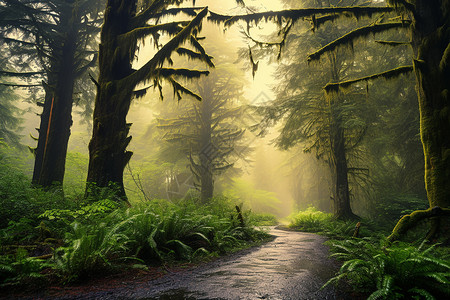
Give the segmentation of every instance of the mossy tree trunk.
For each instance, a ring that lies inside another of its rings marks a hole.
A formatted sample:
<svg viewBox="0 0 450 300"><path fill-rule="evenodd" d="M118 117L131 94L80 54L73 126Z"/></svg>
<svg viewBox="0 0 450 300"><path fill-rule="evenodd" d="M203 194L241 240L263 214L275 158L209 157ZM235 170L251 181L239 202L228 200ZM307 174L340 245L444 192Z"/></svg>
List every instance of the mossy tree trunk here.
<svg viewBox="0 0 450 300"><path fill-rule="evenodd" d="M345 130L344 129L342 112L340 108L343 96L330 94L326 98L330 99L329 105L330 107L330 127L329 131L330 137L330 147L331 157L330 162L332 170L334 183L334 217L338 219L350 219L357 218L351 209L348 176L349 171L348 168ZM331 80L334 82L339 82L340 73L335 53L329 55L331 66Z"/></svg>
<svg viewBox="0 0 450 300"><path fill-rule="evenodd" d="M412 40L414 55L414 69L417 80L417 91L419 100L420 120L420 131L425 160L425 182L430 208L438 206L442 208L450 208L450 1L446 0L439 1L433 0L416 0L415 23L413 27ZM449 238L450 232L447 225L446 230L440 230Z"/></svg>
<svg viewBox="0 0 450 300"><path fill-rule="evenodd" d="M419 100L420 118L420 132L423 145L425 160L425 181L430 207L439 206L443 208L450 208L450 1L435 1L423 0L416 3L416 23L413 30L414 68L417 80L417 91Z"/></svg>
<svg viewBox="0 0 450 300"><path fill-rule="evenodd" d="M59 26L62 37L60 44L56 46L53 52L53 60L49 73L47 83L44 83L45 91L45 100L39 128L39 135L38 144L35 153L36 155L32 183L47 188L56 184L57 186L62 184L64 178L65 166L68 142L70 135L70 128L72 124L72 112L74 85L76 77L76 71L75 56L77 48L77 29L73 19L72 8L68 5L60 15L60 22Z"/></svg>
<svg viewBox="0 0 450 300"><path fill-rule="evenodd" d="M136 14L136 1L126 1L110 0L107 5L101 35L101 43L99 47L99 76L93 116L93 131L91 140L89 144L89 164L87 182L92 183L99 187L106 187L111 183L116 184L120 197L125 197L123 182L123 171L133 153L125 150L131 139L128 135L130 124L126 124L126 118L131 102L134 86L122 89L118 81L128 76L133 72L130 59L133 53L118 41L118 36L128 33L131 18Z"/></svg>

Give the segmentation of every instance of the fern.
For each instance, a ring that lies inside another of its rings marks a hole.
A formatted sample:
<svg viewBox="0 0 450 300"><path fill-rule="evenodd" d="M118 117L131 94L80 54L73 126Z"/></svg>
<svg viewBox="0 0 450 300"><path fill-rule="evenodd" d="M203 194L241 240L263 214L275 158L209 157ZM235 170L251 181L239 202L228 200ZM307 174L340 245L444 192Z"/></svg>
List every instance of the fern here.
<svg viewBox="0 0 450 300"><path fill-rule="evenodd" d="M362 291L367 291L371 293L368 299L408 299L417 298L434 299L450 296L450 266L448 260L435 257L433 251L436 246L425 248L423 244L418 248L405 244L394 244L391 248L383 249L374 245L373 241L369 242L365 240L346 240L348 241L333 242L330 248L335 252L332 256L345 261L336 276L329 280L326 284L336 283L345 278L355 287Z"/></svg>

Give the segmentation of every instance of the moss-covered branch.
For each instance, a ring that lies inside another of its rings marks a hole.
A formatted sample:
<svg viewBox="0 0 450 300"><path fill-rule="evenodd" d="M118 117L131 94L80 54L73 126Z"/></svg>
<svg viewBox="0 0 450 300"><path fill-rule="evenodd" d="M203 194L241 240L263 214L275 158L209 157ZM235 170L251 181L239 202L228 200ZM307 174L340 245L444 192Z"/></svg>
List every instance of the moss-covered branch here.
<svg viewBox="0 0 450 300"><path fill-rule="evenodd" d="M122 78L124 88L131 86L133 87L141 82L152 79L156 76L155 71L158 68L163 65L165 61L169 61L172 53L183 43L187 40L191 38L192 34L200 25L203 19L207 13L207 9L205 8L185 27L175 36L168 42L145 64L141 68L134 72L130 75L123 79ZM202 61L206 61L210 58L203 57Z"/></svg>
<svg viewBox="0 0 450 300"><path fill-rule="evenodd" d="M399 46L405 45L409 45L412 43L410 42L394 41L375 40L375 42L384 45L386 45L394 47Z"/></svg>
<svg viewBox="0 0 450 300"><path fill-rule="evenodd" d="M176 8L165 9L161 9L168 4L163 3L166 1L154 1L154 3L146 9L134 17L131 22L133 28L141 27L145 25L149 19L157 19L168 16L175 16L181 13L183 13L189 16L194 17L196 16L198 11L204 9L204 7ZM154 12L160 10L162 11L158 13Z"/></svg>
<svg viewBox="0 0 450 300"><path fill-rule="evenodd" d="M230 26L239 21L244 21L248 23L254 23L256 24L263 20L266 21L274 21L279 24L281 24L283 20L290 20L294 21L307 17L311 17L315 15L334 14L346 13L357 18L370 17L374 14L394 11L392 7L368 7L354 6L352 7L336 7L318 8L296 9L276 11L272 11L242 15L228 16L210 12L209 20L218 23L222 23L226 26Z"/></svg>
<svg viewBox="0 0 450 300"><path fill-rule="evenodd" d="M353 84L358 83L356 82L367 81L372 80L380 78L389 79L394 78L402 74L408 73L412 71L413 71L413 66L402 66L391 70L376 74L351 80L334 83L328 83L324 88L327 93L332 92L336 92L341 88L345 89L346 88Z"/></svg>
<svg viewBox="0 0 450 300"><path fill-rule="evenodd" d="M13 72L0 70L0 76L18 77L31 77L44 74L46 73L42 71L30 72Z"/></svg>
<svg viewBox="0 0 450 300"><path fill-rule="evenodd" d="M205 55L204 54L197 52L191 50L183 47L181 47L176 50L176 52L181 56L187 56L188 58L195 59L203 59L201 58ZM209 58L212 62L213 57L208 55Z"/></svg>
<svg viewBox="0 0 450 300"><path fill-rule="evenodd" d="M394 228L391 234L387 239L388 242L392 242L399 239L401 235L403 235L409 230L417 225L421 221L425 219L436 217L445 216L450 216L450 208L443 208L436 206L437 207L430 208L426 210L419 210L415 211L408 215L402 217Z"/></svg>
<svg viewBox="0 0 450 300"><path fill-rule="evenodd" d="M367 35L381 32L396 28L404 28L410 25L410 21L404 21L402 22L393 22L373 24L366 26L353 30L328 44L314 52L308 55L308 61L317 60L325 53L333 50L340 46L348 45L352 46L355 39L367 36Z"/></svg>
<svg viewBox="0 0 450 300"><path fill-rule="evenodd" d="M208 75L210 71L191 70L193 69L179 68L178 69L172 68L160 68L154 71L161 77L169 77L173 75L177 76L181 76L185 78L197 78L203 75Z"/></svg>
<svg viewBox="0 0 450 300"><path fill-rule="evenodd" d="M122 34L117 37L119 44L127 45L134 41L140 40L150 35L158 33L166 33L172 35L177 33L182 30L183 26L185 26L189 23L186 21L182 21L180 22L174 22L148 26L136 28L124 34Z"/></svg>

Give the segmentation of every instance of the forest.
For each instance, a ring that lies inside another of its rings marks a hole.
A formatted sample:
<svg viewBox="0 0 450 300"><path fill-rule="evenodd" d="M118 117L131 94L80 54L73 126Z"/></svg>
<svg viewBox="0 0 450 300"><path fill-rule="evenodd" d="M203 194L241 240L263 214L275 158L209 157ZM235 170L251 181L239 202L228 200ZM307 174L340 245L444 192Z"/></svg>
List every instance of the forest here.
<svg viewBox="0 0 450 300"><path fill-rule="evenodd" d="M11 299L356 299L450 299L450 0L0 0L0 298Z"/></svg>

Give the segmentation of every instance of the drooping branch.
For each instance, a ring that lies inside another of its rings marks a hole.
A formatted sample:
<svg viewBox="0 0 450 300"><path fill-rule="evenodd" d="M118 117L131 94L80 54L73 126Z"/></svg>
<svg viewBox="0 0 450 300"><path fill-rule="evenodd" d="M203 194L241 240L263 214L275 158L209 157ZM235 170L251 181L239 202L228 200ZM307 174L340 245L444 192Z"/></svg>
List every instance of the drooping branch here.
<svg viewBox="0 0 450 300"><path fill-rule="evenodd" d="M254 23L256 24L263 20L268 21L274 20L276 23L281 24L283 20L292 20L293 22L306 17L311 17L315 15L334 14L347 13L357 18L370 17L374 14L394 11L392 7L368 7L354 6L352 7L336 7L318 8L296 9L263 12L243 15L237 15L233 16L229 15L223 15L211 12L208 20L218 23L222 23L226 26L230 26L239 21L244 21L248 23Z"/></svg>
<svg viewBox="0 0 450 300"><path fill-rule="evenodd" d="M183 47L181 47L176 50L176 51L179 55L183 56L184 55L192 59L201 59L204 55L204 54L197 52L191 50ZM213 58L213 57L208 55L209 59L212 60Z"/></svg>
<svg viewBox="0 0 450 300"><path fill-rule="evenodd" d="M402 22L393 22L373 24L366 26L353 30L328 44L314 52L308 55L308 61L318 60L325 53L333 50L340 46L349 45L353 45L353 41L358 38L364 37L371 34L382 32L392 29L397 28L404 28L412 23L409 21L404 21Z"/></svg>
<svg viewBox="0 0 450 300"><path fill-rule="evenodd" d="M396 68L380 73L376 74L351 80L334 83L328 83L324 88L327 93L332 92L336 92L341 88L346 88L353 84L357 83L357 82L373 80L375 79L382 78L388 79L396 77L402 74L408 73L413 71L413 66L402 66L397 68Z"/></svg>
<svg viewBox="0 0 450 300"><path fill-rule="evenodd" d="M154 70L163 65L165 61L170 59L171 54L185 41L191 37L192 33L201 23L202 19L206 16L207 12L207 8L204 8L195 18L174 37L168 42L145 64L141 68L134 72L130 75L122 80L128 84L124 84L124 86L130 86L134 87L139 83L144 81L149 80L155 76ZM205 61L207 59L204 57Z"/></svg>
<svg viewBox="0 0 450 300"><path fill-rule="evenodd" d="M179 22L174 22L148 26L136 28L124 34L122 34L117 37L119 44L124 44L128 45L132 41L140 40L150 35L162 32L170 34L175 34L184 28L181 26L186 26L188 22L186 21L181 21Z"/></svg>

